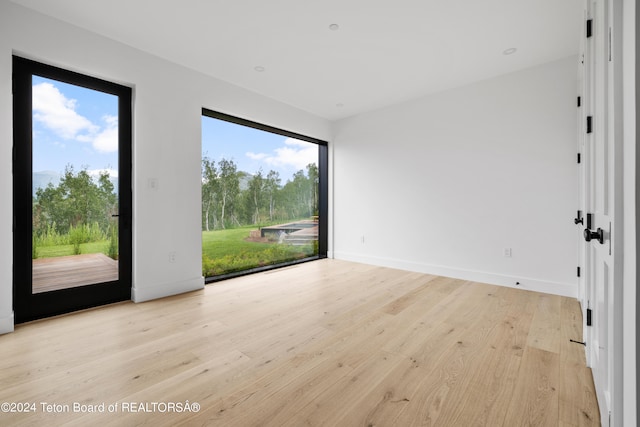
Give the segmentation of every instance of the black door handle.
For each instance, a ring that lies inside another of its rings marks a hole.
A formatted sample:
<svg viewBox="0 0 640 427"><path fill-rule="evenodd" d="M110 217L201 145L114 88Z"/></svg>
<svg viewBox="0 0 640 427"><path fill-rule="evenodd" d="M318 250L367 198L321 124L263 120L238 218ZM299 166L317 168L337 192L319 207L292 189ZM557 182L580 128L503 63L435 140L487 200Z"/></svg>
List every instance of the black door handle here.
<svg viewBox="0 0 640 427"><path fill-rule="evenodd" d="M585 229L583 234L584 234L585 241L589 242L594 239L596 240L601 244L605 243L604 242L604 231L600 228L598 228L597 231L592 231L588 229Z"/></svg>

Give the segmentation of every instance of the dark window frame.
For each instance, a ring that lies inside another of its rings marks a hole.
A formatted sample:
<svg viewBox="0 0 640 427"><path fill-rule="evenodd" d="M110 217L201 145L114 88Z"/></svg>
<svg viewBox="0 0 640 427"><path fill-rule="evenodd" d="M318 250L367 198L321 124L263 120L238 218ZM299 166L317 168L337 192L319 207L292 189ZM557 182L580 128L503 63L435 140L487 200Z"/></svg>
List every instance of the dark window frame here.
<svg viewBox="0 0 640 427"><path fill-rule="evenodd" d="M279 135L304 141L318 145L318 194L319 198L318 205L318 254L313 256L298 260L285 262L262 267L258 267L242 271L210 277L205 277L206 284L228 279L289 266L301 263L327 258L328 244L328 142L323 140L271 126L212 110L206 108L202 108L202 116L216 119L244 126Z"/></svg>
<svg viewBox="0 0 640 427"><path fill-rule="evenodd" d="M132 278L132 216L133 198L132 191L133 103L133 88L92 76L13 55L12 59L13 71L13 199L13 301L16 324L37 319L127 300L131 300ZM36 294L32 294L32 231L31 227L32 215L32 79L34 75L113 95L118 96L119 180L119 279L116 281L63 289Z"/></svg>

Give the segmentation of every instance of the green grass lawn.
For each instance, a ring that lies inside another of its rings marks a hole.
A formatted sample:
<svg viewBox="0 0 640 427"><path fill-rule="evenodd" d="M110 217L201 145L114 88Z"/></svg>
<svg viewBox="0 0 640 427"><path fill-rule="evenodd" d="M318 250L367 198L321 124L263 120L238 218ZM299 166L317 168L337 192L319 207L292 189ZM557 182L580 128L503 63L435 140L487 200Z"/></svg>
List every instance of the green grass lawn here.
<svg viewBox="0 0 640 427"><path fill-rule="evenodd" d="M251 230L255 230L257 226L250 226L224 230L206 231L202 233L202 248L203 276L208 277L235 272L267 265L271 265L294 260L315 255L315 250L312 245L300 246L292 246L283 244L247 241ZM73 245L59 245L57 246L37 246L37 258L47 258L74 255ZM105 240L99 242L85 243L80 245L81 254L102 253L108 255L109 241Z"/></svg>
<svg viewBox="0 0 640 427"><path fill-rule="evenodd" d="M60 245L56 246L38 246L36 249L37 258L47 258L71 255L74 255L73 245ZM108 256L109 242L108 240L98 242L84 243L80 245L80 254L103 253Z"/></svg>
<svg viewBox="0 0 640 427"><path fill-rule="evenodd" d="M257 253L263 251L272 245L271 243L252 242L244 240L249 237L250 231L256 229L255 225L248 227L243 227L225 230L203 231L202 238L203 254L211 258L219 258L226 255L235 254L243 252L252 253Z"/></svg>
<svg viewBox="0 0 640 427"><path fill-rule="evenodd" d="M300 246L291 246L283 244L246 241L251 230L255 230L256 226L250 226L226 230L206 231L202 233L203 249L203 276L209 277L241 271L257 267L276 264L297 259L313 256L315 252L312 245Z"/></svg>

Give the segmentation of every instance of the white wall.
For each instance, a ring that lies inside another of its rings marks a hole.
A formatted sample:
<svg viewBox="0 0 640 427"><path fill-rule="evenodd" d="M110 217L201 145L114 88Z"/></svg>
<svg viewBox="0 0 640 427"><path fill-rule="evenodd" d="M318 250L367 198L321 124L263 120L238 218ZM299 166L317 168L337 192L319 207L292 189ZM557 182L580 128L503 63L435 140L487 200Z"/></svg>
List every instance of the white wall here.
<svg viewBox="0 0 640 427"><path fill-rule="evenodd" d="M638 214L637 209L639 190L637 173L638 159L640 155L637 151L637 144L639 132L637 125L638 112L637 107L637 63L640 58L637 54L639 48L637 31L640 23L640 12L637 8L636 0L623 0L622 5L622 32L623 114L623 192L623 291L623 327L622 336L623 356L622 401L623 413L621 419L624 426L636 426L638 421L637 394L637 357L637 304L638 300L637 289L638 278L637 273L637 248L638 242L636 238L638 234L637 223Z"/></svg>
<svg viewBox="0 0 640 427"><path fill-rule="evenodd" d="M423 98L338 122L334 131L334 256L338 258L512 286L518 280L523 288L577 297L577 278L576 229L572 221L577 207L576 134L577 56L566 59ZM512 248L512 258L505 258L503 248Z"/></svg>
<svg viewBox="0 0 640 427"><path fill-rule="evenodd" d="M329 248L336 257L467 278L506 285L521 281L522 287L575 296L575 229L571 222L576 210L575 137L576 57L434 95L335 123L335 146L330 146L332 180L340 184L330 189L335 220ZM11 53L19 53L28 57L134 87L134 299L140 301L201 287L200 224L200 108L205 107L326 140L330 139L331 123L307 113L206 76L5 1L0 3L0 198L11 201ZM0 206L0 287L0 332L12 329L11 221L12 207L8 202ZM146 187L149 177L160 180L157 192ZM170 251L178 253L174 265L167 262ZM512 258L502 256L505 246L513 249Z"/></svg>
<svg viewBox="0 0 640 427"><path fill-rule="evenodd" d="M133 196L134 200L133 237L134 242L133 279L134 300L139 301L200 288L204 285L201 275L200 167L201 157L200 126L201 108L206 107L321 139L327 140L330 135L330 123L305 112L198 73L94 34L33 12L6 1L0 0L0 200L4 201L0 207L0 333L13 330L12 293L12 195L11 154L12 140L11 55L16 53L44 62L134 87ZM148 178L157 178L160 183L156 192L147 187ZM168 264L168 253L176 251L176 263Z"/></svg>

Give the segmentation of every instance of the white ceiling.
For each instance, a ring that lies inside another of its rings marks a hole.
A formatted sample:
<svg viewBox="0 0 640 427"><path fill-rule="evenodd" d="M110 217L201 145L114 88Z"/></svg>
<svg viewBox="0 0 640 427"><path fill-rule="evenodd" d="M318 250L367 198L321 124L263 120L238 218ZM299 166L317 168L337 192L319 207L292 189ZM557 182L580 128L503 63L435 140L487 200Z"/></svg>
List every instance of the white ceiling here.
<svg viewBox="0 0 640 427"><path fill-rule="evenodd" d="M338 119L435 92L577 54L582 18L582 0L117 0L99 1L77 0L13 0L14 2L153 54L331 120ZM503 51L514 46L518 52L503 56ZM339 30L330 30L330 24L339 24ZM255 71L255 67L264 67L264 72Z"/></svg>

